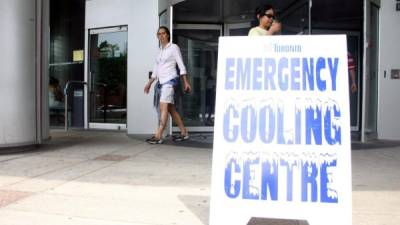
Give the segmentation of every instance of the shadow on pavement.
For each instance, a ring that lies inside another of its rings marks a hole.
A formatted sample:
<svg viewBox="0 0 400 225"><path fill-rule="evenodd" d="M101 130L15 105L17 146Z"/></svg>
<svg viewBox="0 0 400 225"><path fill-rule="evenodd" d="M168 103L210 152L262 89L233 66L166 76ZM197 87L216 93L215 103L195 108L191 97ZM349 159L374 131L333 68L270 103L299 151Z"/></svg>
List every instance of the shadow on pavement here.
<svg viewBox="0 0 400 225"><path fill-rule="evenodd" d="M363 142L352 142L351 144L352 150L364 150L373 149L386 148L390 148L400 146L400 141L381 140L376 140L368 142L361 143Z"/></svg>
<svg viewBox="0 0 400 225"><path fill-rule="evenodd" d="M164 143L161 144L165 145L168 145L180 147L200 148L211 149L213 148L213 133L190 133L190 139L188 140L178 142L174 142L171 137L168 137L164 138ZM144 141L150 137L152 135L128 135L128 137L132 138L137 140Z"/></svg>
<svg viewBox="0 0 400 225"><path fill-rule="evenodd" d="M179 195L178 197L180 201L182 201L189 210L204 224L208 224L209 220L209 197L205 196L185 195Z"/></svg>

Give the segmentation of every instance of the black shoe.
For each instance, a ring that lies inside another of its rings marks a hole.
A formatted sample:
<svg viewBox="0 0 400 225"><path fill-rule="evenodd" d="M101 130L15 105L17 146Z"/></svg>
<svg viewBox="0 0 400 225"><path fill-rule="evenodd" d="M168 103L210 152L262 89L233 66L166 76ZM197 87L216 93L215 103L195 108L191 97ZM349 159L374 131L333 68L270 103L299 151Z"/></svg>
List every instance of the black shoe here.
<svg viewBox="0 0 400 225"><path fill-rule="evenodd" d="M177 135L173 136L173 141L177 142L184 141L189 139L189 134L184 134L186 135L179 134L181 135Z"/></svg>
<svg viewBox="0 0 400 225"><path fill-rule="evenodd" d="M156 137L154 136L150 137L152 138L148 138L144 141L148 142Z"/></svg>
<svg viewBox="0 0 400 225"><path fill-rule="evenodd" d="M162 144L163 142L163 140L161 139L159 139L154 136L152 137L151 138L146 140L147 143L152 144Z"/></svg>

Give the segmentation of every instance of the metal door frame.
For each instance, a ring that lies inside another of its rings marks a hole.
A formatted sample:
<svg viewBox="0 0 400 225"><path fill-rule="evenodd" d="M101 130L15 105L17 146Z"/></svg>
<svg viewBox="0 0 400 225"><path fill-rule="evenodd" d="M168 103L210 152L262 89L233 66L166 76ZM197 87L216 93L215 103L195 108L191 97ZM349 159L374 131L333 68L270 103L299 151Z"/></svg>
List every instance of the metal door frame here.
<svg viewBox="0 0 400 225"><path fill-rule="evenodd" d="M376 139L378 136L377 130L378 124L376 124L376 130L372 131L368 130L367 125L367 116L369 116L368 108L369 104L367 101L367 96L369 96L369 90L367 90L368 86L367 82L370 76L368 75L370 74L369 67L371 59L370 42L370 35L371 31L370 22L372 18L370 17L371 6L374 5L378 8L378 18L376 18L378 21L378 27L379 25L379 16L380 0L364 0L364 19L363 26L364 30L363 39L363 69L362 80L363 78L362 97L361 132L361 142L365 142L369 140ZM380 48L379 43L379 27L378 30L378 43L375 44L378 49L378 53ZM379 56L376 56L378 61L376 62L379 69L379 60L380 60ZM378 95L379 91L378 89L380 84L377 84L377 93L373 93ZM379 104L379 95L377 98L377 107ZM378 118L378 115L375 116Z"/></svg>
<svg viewBox="0 0 400 225"><path fill-rule="evenodd" d="M88 29L87 52L87 72L85 75L85 81L89 85L86 85L85 90L84 110L85 122L85 129L93 129L116 130L127 130L127 123L122 124L112 123L94 123L90 122L90 103L89 105L90 99L90 92L92 84L91 83L92 75L91 77L90 52L91 47L90 44L90 36L96 34L112 33L119 32L128 32L128 25L121 25L117 26L107 27L94 28ZM128 115L128 110L127 113Z"/></svg>

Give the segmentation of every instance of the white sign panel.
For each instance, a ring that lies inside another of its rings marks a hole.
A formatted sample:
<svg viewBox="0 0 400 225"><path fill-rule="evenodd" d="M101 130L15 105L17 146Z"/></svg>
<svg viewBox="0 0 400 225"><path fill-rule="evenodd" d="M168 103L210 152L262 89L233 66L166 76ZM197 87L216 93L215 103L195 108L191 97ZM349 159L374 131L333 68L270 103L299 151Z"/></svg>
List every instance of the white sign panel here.
<svg viewBox="0 0 400 225"><path fill-rule="evenodd" d="M216 116L214 132L210 225L292 224L313 225L351 225L351 164L349 100L346 37L342 34L328 36L276 36L254 37L220 37L219 46Z"/></svg>

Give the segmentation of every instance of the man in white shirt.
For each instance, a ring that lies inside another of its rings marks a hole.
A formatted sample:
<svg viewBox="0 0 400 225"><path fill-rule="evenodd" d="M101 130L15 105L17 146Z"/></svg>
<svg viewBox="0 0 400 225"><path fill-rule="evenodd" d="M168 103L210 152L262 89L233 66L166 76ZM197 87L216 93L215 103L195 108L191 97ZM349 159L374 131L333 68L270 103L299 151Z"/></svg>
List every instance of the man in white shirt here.
<svg viewBox="0 0 400 225"><path fill-rule="evenodd" d="M163 142L162 138L162 134L166 126L168 118L168 112L172 118L180 129L181 134L175 137L174 136L174 141L180 141L189 139L189 135L187 130L184 126L183 122L179 114L176 110L174 99L175 91L174 89L178 84L180 77L183 78L184 92L191 92L191 86L188 80L185 66L183 62L181 53L179 48L176 44L170 43L170 33L167 27L160 27L158 30L157 35L161 45L151 77L145 86L144 91L147 95L153 82L158 78L159 84L156 88L160 88L160 97L159 101L160 115L160 124L153 137L147 140L148 143L153 144L160 144ZM177 74L176 65L178 65L180 71L180 75Z"/></svg>

